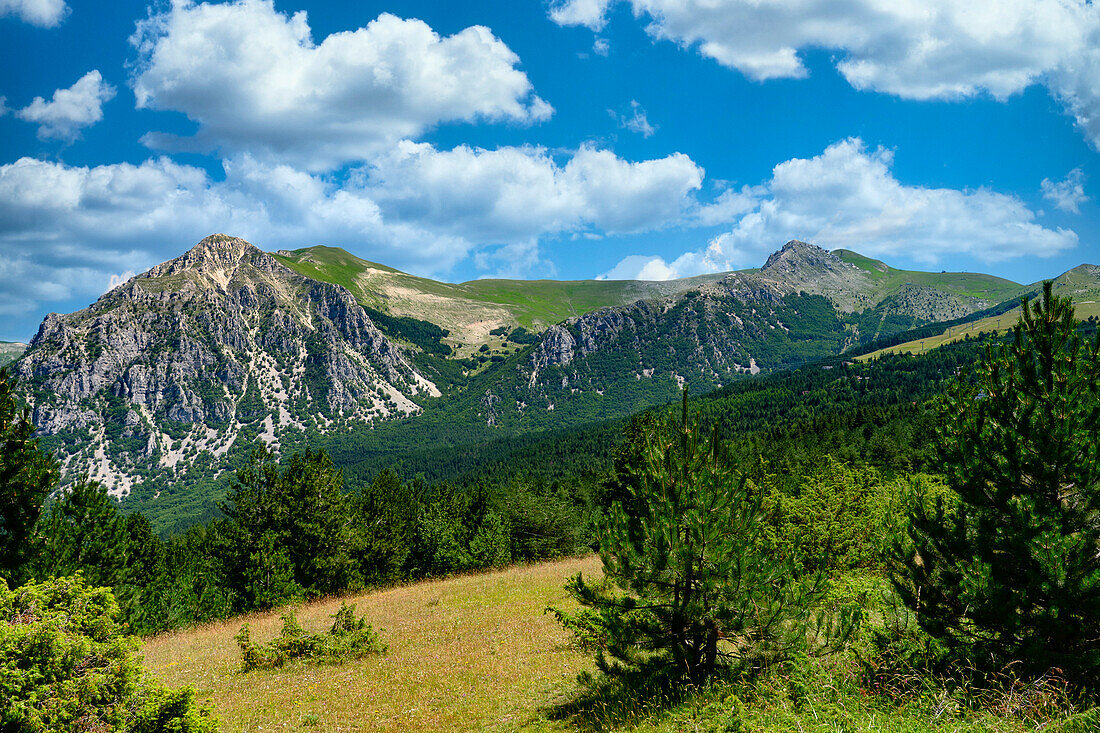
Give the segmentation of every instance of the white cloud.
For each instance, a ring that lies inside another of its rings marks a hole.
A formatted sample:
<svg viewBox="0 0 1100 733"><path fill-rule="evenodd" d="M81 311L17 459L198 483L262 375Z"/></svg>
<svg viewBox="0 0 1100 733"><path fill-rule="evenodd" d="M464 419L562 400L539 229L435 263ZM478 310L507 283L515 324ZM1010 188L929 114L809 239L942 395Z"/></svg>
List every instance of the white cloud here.
<svg viewBox="0 0 1100 733"><path fill-rule="evenodd" d="M608 7L612 4L612 0L566 0L562 2L552 2L550 9L550 16L554 22L560 25L578 25L585 26L595 31L601 31L606 25L606 14Z"/></svg>
<svg viewBox="0 0 1100 733"><path fill-rule="evenodd" d="M822 154L810 159L791 159L774 167L772 178L760 187L742 190L738 203L742 206L756 198L756 204L736 221L731 230L713 238L705 250L685 253L667 265L670 276L677 277L732 269L762 261L765 255L789 239L801 239L829 249L848 248L870 256L916 261L932 267L948 256L964 256L990 263L1020 257L1050 257L1075 247L1078 235L1064 228L1050 229L1035 223L1035 214L1018 198L986 189L962 190L904 185L892 175L893 152L880 148L870 152L857 137L831 144Z"/></svg>
<svg viewBox="0 0 1100 733"><path fill-rule="evenodd" d="M132 270L126 270L125 272L110 275L107 288L104 292L108 292L118 287L133 278L137 273Z"/></svg>
<svg viewBox="0 0 1100 733"><path fill-rule="evenodd" d="M170 10L141 22L132 40L140 53L133 85L138 107L180 111L199 124L197 134L186 139L152 132L143 139L149 146L166 149L218 149L229 155L245 152L315 170L333 169L348 161L364 160L403 138L414 138L441 122L486 120L530 124L547 119L553 112L549 104L534 94L529 78L517 68L520 59L486 27L474 26L442 38L423 22L383 14L363 28L330 35L319 44L314 43L305 11L289 16L277 11L270 0L241 0L224 4L195 4L187 0L174 0Z"/></svg>
<svg viewBox="0 0 1100 733"><path fill-rule="evenodd" d="M605 57L609 55L610 51L610 46L609 42L606 38L596 37L593 42L593 52L598 55Z"/></svg>
<svg viewBox="0 0 1100 733"><path fill-rule="evenodd" d="M1054 181L1044 178L1041 183L1042 196L1053 203L1056 208L1071 213L1079 213L1079 205L1089 200L1084 191L1084 174L1081 168L1075 168L1061 181Z"/></svg>
<svg viewBox="0 0 1100 733"><path fill-rule="evenodd" d="M243 154L224 162L225 180L214 180L204 170L159 158L138 165L118 164L87 168L28 158L0 166L0 315L30 314L43 302L96 297L123 272L138 272L181 253L204 236L219 231L241 236L268 250L326 244L343 247L400 268L424 274L442 274L469 256L483 269L524 275L540 263L539 244L544 237L568 233L601 235L659 228L679 220L695 206L693 192L700 187L703 171L682 154L639 163L622 160L609 151L582 147L560 164L545 149L523 148L437 150L429 145L406 142L371 166L353 170L345 179L335 179Z"/></svg>
<svg viewBox="0 0 1100 733"><path fill-rule="evenodd" d="M756 208L759 203L760 198L767 190L762 187L743 186L740 190L726 189L709 204L699 206L688 216L688 223L698 226L711 226L730 223L735 221L742 215Z"/></svg>
<svg viewBox="0 0 1100 733"><path fill-rule="evenodd" d="M664 0L628 0L636 17L648 16L647 32L653 37L676 42L758 81L776 78L804 78L808 72L799 54L814 48L839 52L834 61L839 72L856 88L884 92L910 99L955 99L985 93L1002 100L1034 83L1044 83L1061 99L1095 147L1100 145L1100 6L1084 0L987 0L978 3L949 0ZM584 25L598 32L605 27L609 10L618 0L566 0L551 6L550 17L561 25Z"/></svg>
<svg viewBox="0 0 1100 733"><path fill-rule="evenodd" d="M25 22L37 26L50 28L59 25L69 12L69 8L63 0L0 0L0 17L12 15L16 16Z"/></svg>
<svg viewBox="0 0 1100 733"><path fill-rule="evenodd" d="M630 105L630 114L619 114L609 108L608 114L618 123L621 128L640 134L647 139L655 133L658 128L650 124L647 118L645 109L635 100L631 100Z"/></svg>
<svg viewBox="0 0 1100 733"><path fill-rule="evenodd" d="M625 233L656 229L678 220L693 206L693 194L700 186L705 172L682 153L642 162L625 161L609 151L585 146L576 151L563 166L557 163L546 149L526 147L485 150L463 146L442 152L429 145L403 142L389 155L375 161L370 173L372 194L387 214L405 220L412 220L466 238L487 243L525 241L547 234L571 231L596 230L603 233Z"/></svg>
<svg viewBox="0 0 1100 733"><path fill-rule="evenodd" d="M724 234L713 238L703 250L685 252L670 263L658 256L631 255L624 258L609 271L598 276L599 280L670 280L705 273L727 272L745 267L751 264L751 254L739 248L730 235Z"/></svg>
<svg viewBox="0 0 1100 733"><path fill-rule="evenodd" d="M49 102L38 96L29 105L15 112L20 119L39 125L38 136L42 140L51 139L73 140L78 137L81 130L98 122L103 118L102 105L116 96L116 89L104 82L99 70L91 70L70 87L56 90Z"/></svg>
<svg viewBox="0 0 1100 733"><path fill-rule="evenodd" d="M675 273L663 259L656 256L631 255L624 258L611 270L598 276L597 280L666 280L675 278Z"/></svg>

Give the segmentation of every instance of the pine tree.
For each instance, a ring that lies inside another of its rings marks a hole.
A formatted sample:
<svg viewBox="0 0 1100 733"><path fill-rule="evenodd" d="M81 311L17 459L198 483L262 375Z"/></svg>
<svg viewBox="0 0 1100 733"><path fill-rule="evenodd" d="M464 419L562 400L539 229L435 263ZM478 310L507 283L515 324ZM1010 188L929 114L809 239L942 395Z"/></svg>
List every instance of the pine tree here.
<svg viewBox="0 0 1100 733"><path fill-rule="evenodd" d="M1080 338L1070 300L1053 295L1049 281L1038 304L1026 300L1011 343L988 347L972 382L958 380L940 402L939 454L950 491L946 499L918 501L912 513L908 545L899 546L893 569L895 583L925 630L946 642L955 654L979 666L997 668L1011 663L1018 673L1039 674L1056 667L1078 684L1100 691L1100 421L1100 340L1088 345Z"/></svg>
<svg viewBox="0 0 1100 733"><path fill-rule="evenodd" d="M351 497L351 508L353 521L353 557L365 582L374 583L396 580L401 576L411 549L416 528L417 502L409 489L393 470L387 469L379 473L370 484Z"/></svg>
<svg viewBox="0 0 1100 733"><path fill-rule="evenodd" d="M23 581L27 564L37 549L34 528L39 518L43 503L58 479L58 463L53 457L38 447L38 442L33 436L35 429L28 409L19 407L15 394L15 383L7 369L0 369L0 576L16 583Z"/></svg>
<svg viewBox="0 0 1100 733"><path fill-rule="evenodd" d="M271 606L303 593L310 597L338 592L356 584L358 577L351 554L352 546L349 513L343 490L343 477L323 451L308 450L295 454L280 464L268 450L262 449L254 452L248 465L237 472L235 482L222 509L229 520L218 525L215 532L225 561L230 586L245 601L240 610Z"/></svg>
<svg viewBox="0 0 1100 733"><path fill-rule="evenodd" d="M117 502L107 494L106 488L96 482L82 478L66 489L43 516L39 531L43 539L42 551L36 563L40 577L72 575L79 571L92 586L117 586L120 582L126 559L127 540L125 520L118 508Z"/></svg>
<svg viewBox="0 0 1100 733"><path fill-rule="evenodd" d="M764 517L759 499L736 471L724 445L713 434L708 436L688 414L686 390L679 421L672 416L645 429L631 476L618 476L616 490L627 494L613 506L598 531L605 583L588 583L579 573L567 587L585 608L576 616L555 609L556 615L588 645L596 647L597 667L608 676L653 672L700 682L725 666L735 665L745 671L760 669L805 646L813 601L821 589L821 578L802 575L793 558L780 556L757 540Z"/></svg>

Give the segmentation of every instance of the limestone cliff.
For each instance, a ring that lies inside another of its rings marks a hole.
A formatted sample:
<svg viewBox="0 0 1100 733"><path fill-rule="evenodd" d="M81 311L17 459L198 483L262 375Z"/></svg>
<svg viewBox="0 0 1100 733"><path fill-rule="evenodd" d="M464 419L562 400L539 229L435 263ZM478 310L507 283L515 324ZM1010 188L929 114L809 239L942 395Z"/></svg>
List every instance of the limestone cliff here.
<svg viewBox="0 0 1100 733"><path fill-rule="evenodd" d="M224 455L237 444L272 444L354 422L365 423L418 412L417 397L439 392L377 328L351 294L342 287L304 277L242 239L213 234L181 256L157 266L104 294L90 307L68 315L48 314L15 371L29 386L35 421L44 435L57 436L68 470L86 471L122 496L151 472L185 468L197 460Z"/></svg>

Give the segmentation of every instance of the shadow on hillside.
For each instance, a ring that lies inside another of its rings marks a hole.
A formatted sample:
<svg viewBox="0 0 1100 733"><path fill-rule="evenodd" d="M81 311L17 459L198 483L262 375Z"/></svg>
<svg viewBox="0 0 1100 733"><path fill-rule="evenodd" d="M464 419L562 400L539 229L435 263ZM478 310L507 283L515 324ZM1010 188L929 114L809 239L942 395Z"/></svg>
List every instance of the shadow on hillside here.
<svg viewBox="0 0 1100 733"><path fill-rule="evenodd" d="M612 679L583 673L578 687L571 697L544 708L542 712L550 719L569 723L575 730L594 733L627 727L631 728L646 720L651 720L694 694L698 689L680 679L663 675L636 673Z"/></svg>

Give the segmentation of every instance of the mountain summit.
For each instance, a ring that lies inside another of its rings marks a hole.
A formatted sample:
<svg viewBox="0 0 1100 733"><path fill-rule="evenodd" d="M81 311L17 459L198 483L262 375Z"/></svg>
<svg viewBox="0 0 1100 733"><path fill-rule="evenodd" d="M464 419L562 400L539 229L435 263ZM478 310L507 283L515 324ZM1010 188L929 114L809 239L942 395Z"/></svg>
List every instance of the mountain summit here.
<svg viewBox="0 0 1100 733"><path fill-rule="evenodd" d="M170 471L204 453L221 457L237 443L253 444L257 439L272 445L353 420L368 423L419 412L418 397L440 393L378 328L347 289L302 276L242 239L214 234L179 257L159 265L102 295L90 308L67 315L48 314L15 371L32 385L34 420L45 435L91 435L67 458L110 486L115 494L126 494L139 478L154 471Z"/></svg>
<svg viewBox="0 0 1100 733"><path fill-rule="evenodd" d="M683 385L698 393L757 372L781 369L839 353L870 338L965 315L1018 296L1022 286L982 274L905 272L847 251L830 252L797 239L788 242L758 269L667 282L486 280L452 285L415 277L327 246L268 254L243 239L214 233L188 250L107 292L88 308L68 315L49 314L16 366L45 442L60 453L69 476L85 472L145 511L165 492L185 494L242 461L259 442L277 449L299 449L324 440L337 454L356 455L367 442L383 451L433 429L454 442L489 440L498 435L549 429L620 416L672 399ZM190 507L209 507L215 498L189 495ZM179 515L180 497L168 502Z"/></svg>

